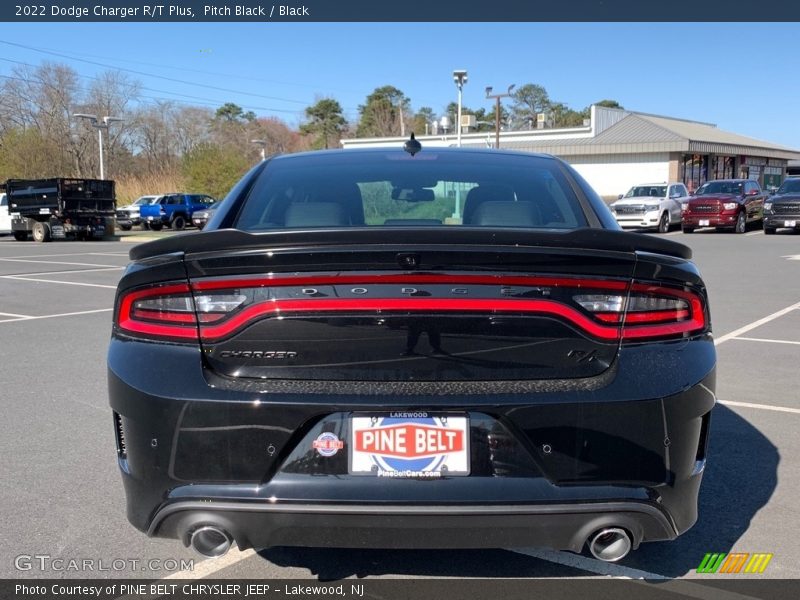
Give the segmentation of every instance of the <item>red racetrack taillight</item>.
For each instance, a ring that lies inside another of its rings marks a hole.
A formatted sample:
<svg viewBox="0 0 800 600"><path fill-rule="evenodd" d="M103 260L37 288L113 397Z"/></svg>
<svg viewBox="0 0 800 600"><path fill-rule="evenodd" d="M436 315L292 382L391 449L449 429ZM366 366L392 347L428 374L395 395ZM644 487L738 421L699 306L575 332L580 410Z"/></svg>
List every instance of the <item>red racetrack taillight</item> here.
<svg viewBox="0 0 800 600"><path fill-rule="evenodd" d="M294 276L202 280L191 284L171 284L130 291L121 295L116 326L123 332L140 337L181 341L217 342L234 335L259 320L318 313L379 314L393 313L416 314L512 314L548 317L564 322L586 335L605 342L679 338L708 330L702 297L690 290L640 282L582 278L452 274L344 274L338 275ZM356 290L382 290L379 296L341 297L335 294L305 294L319 286L338 286ZM447 284L454 296L438 296L433 294L409 295L410 286ZM281 296L280 288L302 289L300 296ZM518 295L508 292L521 289L536 290ZM473 297L464 290L481 290Z"/></svg>
<svg viewBox="0 0 800 600"><path fill-rule="evenodd" d="M707 329L707 325L703 303L700 297L691 291L641 283L634 283L629 294L625 296L621 294L599 295L583 295L575 296L575 300L602 322L622 324L622 341L634 341L650 338L660 338L681 337L685 334L698 333Z"/></svg>

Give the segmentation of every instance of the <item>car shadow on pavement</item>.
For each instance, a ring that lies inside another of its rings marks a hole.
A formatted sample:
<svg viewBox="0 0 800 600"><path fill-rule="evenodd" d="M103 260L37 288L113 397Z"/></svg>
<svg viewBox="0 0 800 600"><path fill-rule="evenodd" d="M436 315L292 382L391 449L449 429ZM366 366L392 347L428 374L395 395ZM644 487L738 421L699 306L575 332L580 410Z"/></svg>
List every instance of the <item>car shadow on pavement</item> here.
<svg viewBox="0 0 800 600"><path fill-rule="evenodd" d="M644 544L622 562L627 566L671 577L681 576L696 570L707 552L729 552L733 549L744 552L765 551L770 549L736 547L737 542L748 529L753 518L767 503L774 492L778 481L777 471L780 457L777 447L761 432L748 421L724 405L717 404L713 411L706 468L700 494L698 522L692 528L674 541Z"/></svg>
<svg viewBox="0 0 800 600"><path fill-rule="evenodd" d="M706 552L730 552L748 528L754 516L769 500L777 485L778 450L772 442L746 420L725 406L717 404L712 415L708 461L700 495L698 523L675 541L643 544L618 564L668 577L679 577L697 569ZM306 569L321 580L327 581L356 576L394 575L426 577L466 577L489 578L524 577L571 577L591 574L581 570L503 550L377 550L298 548L273 548L260 551L261 557L279 566ZM754 549L736 548L746 552Z"/></svg>

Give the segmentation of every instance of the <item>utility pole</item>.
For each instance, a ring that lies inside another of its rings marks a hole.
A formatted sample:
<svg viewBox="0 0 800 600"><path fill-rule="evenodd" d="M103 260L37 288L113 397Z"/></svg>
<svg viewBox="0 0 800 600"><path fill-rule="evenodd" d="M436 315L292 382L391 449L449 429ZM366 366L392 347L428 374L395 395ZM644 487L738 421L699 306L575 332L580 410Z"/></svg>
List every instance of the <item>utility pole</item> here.
<svg viewBox="0 0 800 600"><path fill-rule="evenodd" d="M508 88L507 93L496 94L492 95L493 86L486 86L486 99L496 99L496 104L495 111L496 115L495 124L496 135L495 148L499 150L500 142L500 110L501 106L500 99L506 97L510 97L515 84L511 84Z"/></svg>

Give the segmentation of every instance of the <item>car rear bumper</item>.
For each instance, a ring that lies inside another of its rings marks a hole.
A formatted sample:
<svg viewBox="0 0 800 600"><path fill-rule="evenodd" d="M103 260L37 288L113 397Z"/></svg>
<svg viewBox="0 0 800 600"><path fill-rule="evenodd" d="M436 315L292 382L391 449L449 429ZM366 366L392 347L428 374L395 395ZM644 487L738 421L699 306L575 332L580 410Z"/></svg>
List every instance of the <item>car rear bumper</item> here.
<svg viewBox="0 0 800 600"><path fill-rule="evenodd" d="M635 542L673 539L697 520L697 499L704 466L711 409L714 404L714 347L710 335L695 339L623 348L616 364L595 382L579 380L561 391L545 381L538 391L495 394L408 395L400 389L390 396L346 391L339 382L328 393L267 391L261 384L214 379L202 368L197 349L114 339L109 352L109 389L112 408L125 440L119 458L131 524L153 535L186 540L192 529L210 523L228 529L241 547L280 545L380 547L504 547L531 545L580 550L590 532L606 526L622 527L632 533ZM473 471L467 476L432 480L380 478L347 474L347 447L335 458L319 460L309 446L326 422L345 439L349 411L413 409L421 408L469 414L472 433ZM494 437L493 424L507 428Z"/></svg>
<svg viewBox="0 0 800 600"><path fill-rule="evenodd" d="M364 548L483 548L541 546L580 552L589 536L605 527L621 527L630 533L634 549L642 541L674 539L679 533L667 514L657 506L640 502L618 502L498 506L492 505L449 506L277 504L191 501L167 505L157 512L148 531L148 535L178 539L188 546L191 533L204 526L212 525L229 533L240 549L252 547L291 546Z"/></svg>

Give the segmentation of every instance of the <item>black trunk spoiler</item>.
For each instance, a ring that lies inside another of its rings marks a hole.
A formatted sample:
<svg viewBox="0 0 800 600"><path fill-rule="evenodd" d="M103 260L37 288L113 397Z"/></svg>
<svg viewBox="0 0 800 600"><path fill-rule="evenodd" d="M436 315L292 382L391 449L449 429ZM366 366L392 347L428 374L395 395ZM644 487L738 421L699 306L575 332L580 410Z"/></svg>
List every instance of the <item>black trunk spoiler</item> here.
<svg viewBox="0 0 800 600"><path fill-rule="evenodd" d="M489 246L545 247L624 252L647 252L690 260L693 252L687 246L655 236L628 232L595 228L584 228L566 231L453 227L406 228L402 227L373 227L367 228L297 230L278 230L250 233L234 229L228 229L180 234L139 245L129 251L130 260L139 260L177 252L191 254L229 250L268 249L284 249L313 246L398 246L417 245L481 247Z"/></svg>

